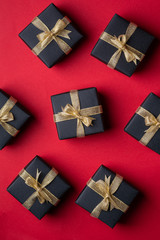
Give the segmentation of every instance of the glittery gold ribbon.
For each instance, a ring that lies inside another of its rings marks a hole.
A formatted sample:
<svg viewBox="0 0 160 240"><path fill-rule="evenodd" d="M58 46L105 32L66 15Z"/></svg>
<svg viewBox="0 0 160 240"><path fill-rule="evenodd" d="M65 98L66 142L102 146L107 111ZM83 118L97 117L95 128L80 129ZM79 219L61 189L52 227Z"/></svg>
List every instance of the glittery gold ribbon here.
<svg viewBox="0 0 160 240"><path fill-rule="evenodd" d="M14 120L14 119L13 113L12 113L9 111L13 108L17 101L12 97L11 96L0 110L0 125L4 128L6 132L10 134L11 136L15 136L19 131L15 128L9 124L7 123Z"/></svg>
<svg viewBox="0 0 160 240"><path fill-rule="evenodd" d="M137 60L142 61L144 54L140 52L134 48L128 45L127 42L131 36L132 36L135 31L137 27L135 24L131 23L130 23L126 31L126 33L119 36L118 37L114 36L111 35L106 32L103 32L100 37L100 39L108 43L114 47L118 49L112 56L109 61L108 64L109 67L113 69L115 68L117 64L122 53L123 51L126 60L127 62L131 62L133 61L137 66Z"/></svg>
<svg viewBox="0 0 160 240"><path fill-rule="evenodd" d="M72 31L65 29L66 27L70 22L68 18L66 17L62 18L64 19L59 19L51 30L37 17L31 23L37 28L42 31L41 33L37 35L39 42L32 50L36 55L38 55L47 47L50 42L54 40L58 45L63 52L67 55L72 49L71 48L65 41L60 38L61 37L68 39L70 39L69 34Z"/></svg>
<svg viewBox="0 0 160 240"><path fill-rule="evenodd" d="M136 114L137 114L144 118L145 124L145 125L149 127L145 132L145 133L139 141L141 143L146 146L154 136L156 133L160 128L160 113L157 118L151 113L142 107L139 107L136 112Z"/></svg>
<svg viewBox="0 0 160 240"><path fill-rule="evenodd" d="M73 90L71 91L70 92L70 96L72 104L73 105L68 104L63 108L62 106L62 112L58 113L59 114L54 114L54 120L55 122L59 122L73 119L77 119L77 137L81 137L85 136L85 133L83 124L87 127L91 126L92 125L92 121L96 119L92 117L89 116L94 115L100 114L103 112L102 107L101 105L91 107L82 109L80 109L80 104L79 100L78 91L77 90Z"/></svg>
<svg viewBox="0 0 160 240"><path fill-rule="evenodd" d="M115 177L112 182L110 184L111 176L107 177L105 174L105 181L101 180L99 180L96 182L92 179L89 180L87 184L88 188L89 187L103 198L103 200L95 207L91 213L91 216L98 218L102 210L104 211L113 210L114 208L119 210L125 213L129 206L113 195L118 189L123 179L121 176L117 175Z"/></svg>
<svg viewBox="0 0 160 240"><path fill-rule="evenodd" d="M58 204L59 200L56 196L55 196L48 190L45 187L51 183L54 180L58 173L57 172L55 169L51 169L45 177L42 182L43 183L39 183L38 180L39 177L41 172L40 173L38 169L37 168L36 179L31 176L24 168L19 174L19 176L26 182L24 183L35 190L35 191L23 204L24 207L28 209L30 209L36 200L37 197L39 201L42 205L45 201L50 203L55 206Z"/></svg>

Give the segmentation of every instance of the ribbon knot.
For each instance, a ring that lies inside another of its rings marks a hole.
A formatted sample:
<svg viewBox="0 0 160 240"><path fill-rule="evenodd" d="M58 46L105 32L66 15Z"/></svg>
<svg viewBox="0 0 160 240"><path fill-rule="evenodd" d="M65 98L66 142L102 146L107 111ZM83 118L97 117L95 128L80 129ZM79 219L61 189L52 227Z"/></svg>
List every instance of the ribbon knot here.
<svg viewBox="0 0 160 240"><path fill-rule="evenodd" d="M71 50L70 46L63 40L59 37L67 38L65 39L70 39L69 34L72 31L65 29L70 22L65 16L63 19L59 19L51 30L37 17L31 23L37 28L42 31L42 32L37 35L39 42L32 50L36 55L39 55L41 51L43 51L52 40L54 40L58 45L62 51L66 54L68 54Z"/></svg>
<svg viewBox="0 0 160 240"><path fill-rule="evenodd" d="M2 123L6 123L14 120L14 117L12 113L10 112L3 112L5 113L1 113L0 116L0 122Z"/></svg>
<svg viewBox="0 0 160 240"><path fill-rule="evenodd" d="M83 124L87 127L92 126L92 121L96 119L94 118L89 116L99 114L103 112L102 107L101 105L81 109L80 107L80 103L79 99L78 92L77 90L71 90L70 92L70 96L72 105L70 104L65 104L67 105L63 108L62 106L62 112L60 112L56 114L54 114L54 120L55 122L59 122L73 119L77 119L77 137L84 137L85 135L84 127Z"/></svg>
<svg viewBox="0 0 160 240"><path fill-rule="evenodd" d="M35 195L38 199L40 203L41 204L42 204L46 201L49 201L50 203L51 199L50 197L47 193L43 192L43 188L46 186L42 184L42 186L38 181L39 177L41 173L42 172L37 169L36 175L36 179L33 179L33 178L29 176L25 181L26 184L30 187L31 187L36 190Z"/></svg>
<svg viewBox="0 0 160 240"><path fill-rule="evenodd" d="M148 129L144 131L145 133L141 138L139 141L141 143L146 146L154 136L156 133L160 128L160 113L156 118L152 113L140 106L137 110L136 113L137 114L142 117L144 118L145 127L146 126L150 127Z"/></svg>
<svg viewBox="0 0 160 240"><path fill-rule="evenodd" d="M135 64L136 66L137 64L137 60L140 60L139 56L135 54L135 53L128 49L126 44L127 40L127 36L124 34L119 36L118 35L118 39L115 35L111 40L111 41L118 49L116 53L118 55L120 55L122 51L123 51L123 52L125 56L125 58L127 62L132 62L132 60Z"/></svg>
<svg viewBox="0 0 160 240"><path fill-rule="evenodd" d="M112 182L113 183L110 183L111 179L111 176L107 177L105 174L105 181L101 180L99 180L96 182L92 179L91 178L87 184L89 187L101 196L103 197L103 199L93 210L91 214L93 216L97 218L98 218L102 210L104 211L113 210L114 208L124 212L128 209L128 205L127 205L119 199L118 198L114 196L114 194L118 189L123 179L121 176L117 175L115 177Z"/></svg>
<svg viewBox="0 0 160 240"><path fill-rule="evenodd" d="M156 126L160 127L160 122L152 115L150 116L146 116L145 119L145 125L148 126Z"/></svg>
<svg viewBox="0 0 160 240"><path fill-rule="evenodd" d="M91 124L92 126L92 121L96 119L88 116L85 116L81 115L80 110L79 111L75 109L72 105L68 104L63 108L62 106L62 114L66 115L71 116L74 118L75 118L80 121L86 126L89 127Z"/></svg>
<svg viewBox="0 0 160 240"><path fill-rule="evenodd" d="M117 51L113 54L108 63L108 66L114 69L116 66L119 60L122 53L123 51L126 60L127 62L131 62L133 61L136 66L137 64L137 60L141 61L143 58L144 56L145 55L134 48L128 45L127 42L131 36L132 36L135 31L137 27L135 24L131 23L130 23L125 33L126 34L119 35L118 37L114 36L111 35L106 32L103 32L100 37L100 39L110 44L114 47L117 48Z"/></svg>
<svg viewBox="0 0 160 240"><path fill-rule="evenodd" d="M36 177L37 178L33 178L24 168L19 174L20 177L24 180L26 185L34 189L36 191L34 192L33 192L23 204L24 207L28 209L30 209L36 200L37 198L40 204L42 204L46 202L50 202L51 204L56 206L59 201L59 199L50 192L46 187L48 185L54 180L58 173L57 172L55 169L51 169L48 173L44 178L42 182L43 183L39 183L39 177L41 173L37 168Z"/></svg>
<svg viewBox="0 0 160 240"><path fill-rule="evenodd" d="M5 130L7 132L12 136L15 136L18 132L18 130L11 125L7 123L10 122L14 120L14 114L9 111L13 108L17 101L12 97L11 96L0 110L0 124Z"/></svg>

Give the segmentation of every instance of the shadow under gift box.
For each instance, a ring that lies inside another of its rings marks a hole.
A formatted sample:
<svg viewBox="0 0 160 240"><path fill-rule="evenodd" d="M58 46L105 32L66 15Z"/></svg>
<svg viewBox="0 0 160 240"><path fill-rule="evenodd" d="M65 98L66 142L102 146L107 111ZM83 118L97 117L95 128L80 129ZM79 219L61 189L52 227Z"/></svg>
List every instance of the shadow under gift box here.
<svg viewBox="0 0 160 240"><path fill-rule="evenodd" d="M154 39L154 36L153 36L145 31L138 27L137 27L135 31L126 43L130 46L142 53L145 54L150 46ZM108 64L109 61L113 55L118 49L110 44L101 39L99 39L91 53L91 55L95 57L106 64ZM117 37L123 34L125 34L130 22L119 16L119 15L115 14L104 31L114 37L115 36ZM115 69L123 73L128 76L131 76L135 71L140 61L137 61L137 66L133 61L131 62L127 62L125 57L123 51L122 52L120 58L117 64L116 65Z"/></svg>
<svg viewBox="0 0 160 240"><path fill-rule="evenodd" d="M35 192L35 190L26 184L24 180L19 176L16 177L16 178L10 185L7 189L8 192L12 195L22 204ZM37 169L42 172L41 173L38 182L41 183L45 177L49 172L52 168L47 164L38 156L37 156L24 168L35 180ZM55 196L60 200L64 195L71 187L62 177L61 177L59 173L53 180L50 184L45 187L48 190ZM33 214L39 219L41 219L52 207L56 207L49 202L45 201L42 205L39 201L37 197L36 200L29 210L32 214Z"/></svg>
<svg viewBox="0 0 160 240"><path fill-rule="evenodd" d="M18 130L22 130L21 129L31 117L31 115L25 110L24 110L23 106L21 106L17 101L16 103L10 111L13 115L14 119L13 121L7 122L8 124L12 126ZM14 138L0 125L0 150L7 145L12 138ZM0 110L3 107L10 97L9 95L4 92L5 91L0 90Z"/></svg>
<svg viewBox="0 0 160 240"><path fill-rule="evenodd" d="M150 127L145 125L145 119L141 116L139 114L135 113L129 122L126 126L124 130L126 132L136 139L136 140L140 141L146 132ZM160 98L154 94L152 93L151 92L141 105L144 109L150 112L156 119L160 113ZM148 147L159 154L160 154L160 130L157 130L146 146Z"/></svg>
<svg viewBox="0 0 160 240"><path fill-rule="evenodd" d="M93 87L94 88L90 88L78 90L78 94L80 103L80 109L87 108L95 106L98 106L99 104L97 93L97 89ZM76 133L77 127L77 119L70 119L72 120L68 120L60 122L56 122L56 124L58 135L60 140L64 139L73 138L77 137ZM70 104L72 105L70 96L70 92L66 92L66 93L59 94L51 96L51 100L54 113L55 114L59 114L57 113L62 112L62 106L63 108L67 105L65 104ZM87 127L83 124L84 129L85 131L85 135L88 135L97 133L104 132L103 120L101 114L98 114L90 116L96 119L92 121L92 126Z"/></svg>
<svg viewBox="0 0 160 240"><path fill-rule="evenodd" d="M53 66L54 65L66 55L60 48L56 42L55 40L52 40L38 56L49 68ZM64 17L54 4L50 4L42 13L38 15L38 18L51 30L55 25L58 20L63 18ZM37 35L41 33L42 31L37 28L31 23L19 34L20 38L27 44L30 49L32 49L37 45L39 41L37 37ZM65 29L71 31L69 34L70 39L69 39L62 37L58 37L60 38L64 41L72 48L83 38L83 35L78 32L72 24L71 22L70 24L65 27Z"/></svg>
<svg viewBox="0 0 160 240"><path fill-rule="evenodd" d="M86 210L91 213L95 208L104 198L97 193L88 186L86 186L80 194L76 201L76 205L77 204ZM120 185L118 189L113 195L120 200L129 206L138 194L138 191L124 180L123 180ZM123 212L118 209L113 208L110 212L110 208L106 211L102 210L98 218L100 220L112 228L114 227L119 220L123 214ZM107 177L111 176L111 184L116 175L116 174L104 166L102 164L100 167L93 176L92 179L96 182L100 180L105 180L105 176Z"/></svg>

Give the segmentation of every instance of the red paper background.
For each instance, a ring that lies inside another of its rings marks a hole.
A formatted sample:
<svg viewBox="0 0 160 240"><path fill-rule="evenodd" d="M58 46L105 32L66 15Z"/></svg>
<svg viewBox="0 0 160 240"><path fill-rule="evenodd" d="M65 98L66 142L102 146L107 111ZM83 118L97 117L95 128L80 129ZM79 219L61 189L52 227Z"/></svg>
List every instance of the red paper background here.
<svg viewBox="0 0 160 240"><path fill-rule="evenodd" d="M116 13L144 28L160 39L160 20L159 16L160 0L91 0L65 0L61 1L55 0L54 3L72 19L86 36L83 42L67 57L53 68L49 69L34 55L18 36L19 32L37 15L50 4L50 0L5 0L0 3L0 21L1 25L0 42L0 88L16 98L32 113L34 119L30 124L15 140L11 145L4 148L0 153L0 237L4 240L34 240L38 239L71 240L88 240L121 239L125 240L158 239L160 232L159 222L160 206L160 156L148 148L143 146L123 131L124 128L136 109L151 91L160 96L160 85L159 81L160 67L160 48L157 40L151 48L138 71L130 78L116 71L109 69L106 65L89 55L101 33L112 17ZM20 170L37 154L50 164L59 170L62 175L71 183L74 189L63 203L51 214L47 214L40 222L5 190ZM76 199L88 180L102 163L114 171L120 174L132 184L140 190L141 194L135 203L113 230L99 220L90 217L89 213L74 203ZM96 87L101 95L105 113L105 122L111 121L110 128L103 133L86 137L82 139L73 139L60 141L57 136L56 127L54 123L50 96L74 89L88 88L86 87Z"/></svg>

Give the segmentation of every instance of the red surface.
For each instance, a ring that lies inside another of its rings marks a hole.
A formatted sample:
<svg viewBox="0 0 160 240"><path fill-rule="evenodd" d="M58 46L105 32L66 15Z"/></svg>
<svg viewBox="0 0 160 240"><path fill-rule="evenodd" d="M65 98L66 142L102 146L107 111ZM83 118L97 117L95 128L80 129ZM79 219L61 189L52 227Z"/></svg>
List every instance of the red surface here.
<svg viewBox="0 0 160 240"><path fill-rule="evenodd" d="M160 206L160 156L148 148L143 146L123 131L124 128L136 109L151 91L160 96L160 85L159 81L160 67L159 57L160 53L160 48L156 42L144 60L139 69L131 78L111 69L90 55L90 53L101 33L114 14L117 13L127 19L136 23L160 39L160 21L159 14L160 0L100 0L67 0L61 1L55 0L54 3L72 19L86 35L86 39L67 57L50 70L34 55L18 36L19 32L37 15L50 4L50 0L6 0L1 2L0 13L1 30L0 39L0 88L16 98L32 113L35 118L25 131L20 134L11 145L4 148L0 153L0 237L4 240L40 240L44 239L65 240L102 240L107 239L118 240L141 240L158 239L160 232L159 222ZM37 154L45 160L59 170L69 182L73 184L74 189L63 203L51 214L46 215L40 222L5 190L20 170ZM52 108L50 99L51 95L75 89L95 86L103 97L103 106L110 119L111 127L103 133L86 137L82 139L59 140L53 120ZM91 217L88 212L75 204L76 198L88 180L102 163L121 175L141 191L141 195L116 227L112 229L100 221Z"/></svg>

